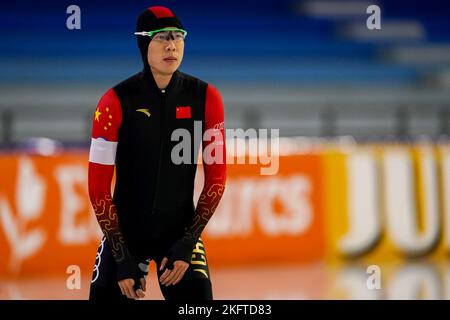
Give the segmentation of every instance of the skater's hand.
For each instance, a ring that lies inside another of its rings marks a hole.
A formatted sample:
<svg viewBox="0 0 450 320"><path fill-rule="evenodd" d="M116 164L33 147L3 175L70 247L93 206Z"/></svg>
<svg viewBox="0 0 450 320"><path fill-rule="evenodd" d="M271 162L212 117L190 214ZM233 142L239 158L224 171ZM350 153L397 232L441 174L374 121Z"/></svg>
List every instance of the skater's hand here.
<svg viewBox="0 0 450 320"><path fill-rule="evenodd" d="M146 288L146 279L144 278L140 278L141 287L144 294L145 296Z"/></svg>
<svg viewBox="0 0 450 320"><path fill-rule="evenodd" d="M132 299L139 299L145 297L145 292L144 294L146 282L144 278L139 279L141 280L142 289L140 288L136 290L135 290L134 286L135 282L133 279L129 278L128 279L120 280L118 283L121 291L123 295L127 296L127 298Z"/></svg>
<svg viewBox="0 0 450 320"><path fill-rule="evenodd" d="M177 284L183 277L185 273L189 266L190 265L186 262L182 260L176 260L173 264L173 269L171 270L167 268L160 277L159 280L161 284L166 286L173 285ZM160 269L160 271L164 270L168 261L168 257L164 257L161 263Z"/></svg>

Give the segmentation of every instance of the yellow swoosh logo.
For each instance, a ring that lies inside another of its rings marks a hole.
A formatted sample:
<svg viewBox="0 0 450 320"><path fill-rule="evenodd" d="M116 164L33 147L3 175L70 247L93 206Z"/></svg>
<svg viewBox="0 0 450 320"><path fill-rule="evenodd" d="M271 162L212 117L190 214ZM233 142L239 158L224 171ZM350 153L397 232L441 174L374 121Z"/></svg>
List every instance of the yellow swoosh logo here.
<svg viewBox="0 0 450 320"><path fill-rule="evenodd" d="M206 278L209 278L205 270L199 269L193 269L193 271L195 271L200 272L204 274Z"/></svg>
<svg viewBox="0 0 450 320"><path fill-rule="evenodd" d="M141 112L147 115L147 117L150 117L151 113L150 114L149 109L138 109L135 111L140 112Z"/></svg>

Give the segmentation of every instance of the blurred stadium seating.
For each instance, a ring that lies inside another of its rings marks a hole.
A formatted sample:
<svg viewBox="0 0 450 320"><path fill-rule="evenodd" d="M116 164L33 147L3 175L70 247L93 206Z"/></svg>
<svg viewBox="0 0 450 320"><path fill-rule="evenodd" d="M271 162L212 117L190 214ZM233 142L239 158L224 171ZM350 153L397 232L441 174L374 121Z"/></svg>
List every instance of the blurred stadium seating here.
<svg viewBox="0 0 450 320"><path fill-rule="evenodd" d="M196 1L195 5L179 1L172 4L175 11L180 13L189 32L182 69L216 85L223 93L226 106L227 127L278 127L282 136L350 135L361 138L403 135L430 135L449 134L449 84L450 46L448 6L438 1L275 1L265 0L257 2L224 2ZM133 34L136 16L143 8L142 2L116 2L113 7L106 1L80 2L82 17L81 30L71 31L65 28L66 4L42 0L38 7L31 5L29 11L24 4L8 4L1 21L2 39L0 46L0 104L2 143L14 143L36 135L71 142L88 142L91 112L101 94L107 89L140 69L141 65ZM382 31L365 30L365 8L370 4L379 4L382 9Z"/></svg>

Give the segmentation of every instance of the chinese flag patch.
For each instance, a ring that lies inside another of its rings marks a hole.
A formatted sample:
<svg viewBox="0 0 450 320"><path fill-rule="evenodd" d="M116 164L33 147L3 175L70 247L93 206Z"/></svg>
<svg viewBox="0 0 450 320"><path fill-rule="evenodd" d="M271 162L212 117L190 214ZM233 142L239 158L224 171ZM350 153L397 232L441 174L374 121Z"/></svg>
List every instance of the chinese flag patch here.
<svg viewBox="0 0 450 320"><path fill-rule="evenodd" d="M176 107L176 118L179 119L184 119L191 118L191 110L190 106L178 106L180 107Z"/></svg>

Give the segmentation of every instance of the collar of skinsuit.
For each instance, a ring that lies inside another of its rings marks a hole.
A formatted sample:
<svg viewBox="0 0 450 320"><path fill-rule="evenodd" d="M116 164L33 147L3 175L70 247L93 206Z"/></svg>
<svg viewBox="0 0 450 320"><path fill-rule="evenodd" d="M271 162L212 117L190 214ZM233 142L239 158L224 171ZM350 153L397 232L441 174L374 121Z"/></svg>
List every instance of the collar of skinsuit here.
<svg viewBox="0 0 450 320"><path fill-rule="evenodd" d="M161 29L169 27L174 27L185 30L181 22L177 16L169 9L165 7L159 6L153 6L143 11L139 16L137 21L136 30L137 32L148 31L152 31ZM147 36L137 36L137 42L141 55L144 67L144 71L150 71L150 67L147 60L147 54L148 46L152 38Z"/></svg>

